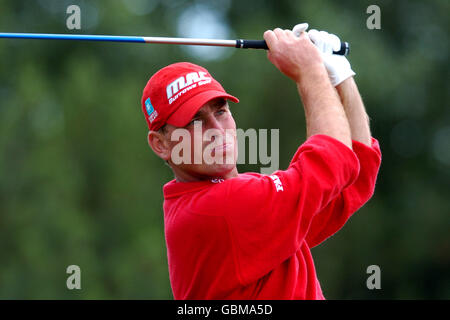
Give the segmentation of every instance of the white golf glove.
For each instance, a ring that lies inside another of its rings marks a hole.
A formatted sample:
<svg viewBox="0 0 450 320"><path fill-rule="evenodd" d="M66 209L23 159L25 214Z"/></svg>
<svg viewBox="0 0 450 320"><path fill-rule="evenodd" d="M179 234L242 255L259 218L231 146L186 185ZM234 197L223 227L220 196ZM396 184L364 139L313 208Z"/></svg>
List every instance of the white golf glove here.
<svg viewBox="0 0 450 320"><path fill-rule="evenodd" d="M352 70L349 62L345 56L333 54L333 51L339 51L341 42L339 38L336 35L328 33L324 31L318 31L314 29L307 32L310 39L317 47L321 53L326 68L331 82L333 86L336 86L348 78L355 75L355 72Z"/></svg>
<svg viewBox="0 0 450 320"><path fill-rule="evenodd" d="M299 37L301 33L307 30L309 26L308 23L300 23L302 24L297 24L292 30L292 31L296 37Z"/></svg>

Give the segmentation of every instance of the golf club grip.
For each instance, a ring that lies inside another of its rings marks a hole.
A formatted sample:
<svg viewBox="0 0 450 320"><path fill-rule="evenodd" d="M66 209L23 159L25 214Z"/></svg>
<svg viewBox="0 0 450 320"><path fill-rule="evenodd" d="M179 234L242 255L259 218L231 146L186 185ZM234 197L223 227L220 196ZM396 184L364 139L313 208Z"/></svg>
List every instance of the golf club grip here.
<svg viewBox="0 0 450 320"><path fill-rule="evenodd" d="M268 50L268 47L265 40L252 40L238 39L236 42L236 47L239 48L243 48L248 49L246 48L259 49L263 49Z"/></svg>
<svg viewBox="0 0 450 320"><path fill-rule="evenodd" d="M240 39L236 40L236 48L241 48L248 49L246 48L259 49L264 49L268 50L268 47L265 40L251 40ZM342 55L347 56L348 55L350 51L350 47L348 42L341 42L341 47L339 51L333 51L333 54Z"/></svg>

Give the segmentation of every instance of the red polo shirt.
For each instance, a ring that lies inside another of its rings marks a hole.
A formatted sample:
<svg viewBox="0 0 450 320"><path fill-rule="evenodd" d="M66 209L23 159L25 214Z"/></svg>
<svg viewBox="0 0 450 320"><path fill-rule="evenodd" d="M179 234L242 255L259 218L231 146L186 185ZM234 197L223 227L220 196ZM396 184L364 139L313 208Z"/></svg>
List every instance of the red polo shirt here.
<svg viewBox="0 0 450 320"><path fill-rule="evenodd" d="M371 148L353 140L353 151L339 141L324 135L314 135L298 148L287 170L279 170L270 175L254 173L241 173L236 178L183 183L172 180L164 186L164 219L170 278L174 299L324 299L316 273L310 250L340 229L351 215L370 199L373 194L381 159L378 141L373 138Z"/></svg>

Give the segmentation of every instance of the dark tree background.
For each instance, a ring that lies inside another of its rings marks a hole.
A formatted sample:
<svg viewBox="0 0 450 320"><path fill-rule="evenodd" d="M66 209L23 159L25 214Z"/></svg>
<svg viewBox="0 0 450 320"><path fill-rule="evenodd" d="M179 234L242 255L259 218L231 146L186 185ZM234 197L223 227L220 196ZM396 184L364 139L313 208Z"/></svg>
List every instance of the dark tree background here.
<svg viewBox="0 0 450 320"><path fill-rule="evenodd" d="M294 84L271 65L263 51L134 44L0 39L0 299L172 299L164 238L162 185L173 178L170 170L146 145L147 130L140 106L141 91L150 76L163 66L178 61L189 61L203 65L241 102L231 107L239 128L280 129L280 168L286 168L296 149L305 140L305 125L302 107ZM450 299L450 181L449 30L450 1L422 1L319 1L155 0L103 1L57 0L20 1L4 0L0 3L0 32L70 33L260 39L265 30L280 27L287 29L306 20L310 27L335 33L351 44L350 60L371 120L373 134L381 144L383 160L375 195L370 202L354 215L340 232L312 251L325 297L332 299ZM381 8L381 30L368 30L366 8L373 3ZM66 268L73 263L81 268L81 290L68 290ZM68 30L66 9L72 3L81 8L81 30ZM366 268L374 264L381 268L381 290L368 290ZM262 165L239 165L239 172L258 171Z"/></svg>

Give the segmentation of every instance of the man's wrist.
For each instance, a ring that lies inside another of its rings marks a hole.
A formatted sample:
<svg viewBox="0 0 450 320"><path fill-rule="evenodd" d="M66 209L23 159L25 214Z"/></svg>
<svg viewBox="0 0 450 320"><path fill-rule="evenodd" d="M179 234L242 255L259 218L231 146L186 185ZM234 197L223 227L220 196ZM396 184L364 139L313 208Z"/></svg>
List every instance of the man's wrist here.
<svg viewBox="0 0 450 320"><path fill-rule="evenodd" d="M341 82L337 85L336 84L336 88L341 97L341 95L344 90L353 90L355 89L353 77L352 75Z"/></svg>
<svg viewBox="0 0 450 320"><path fill-rule="evenodd" d="M316 64L307 67L303 69L300 77L296 82L299 91L303 96L304 90L309 90L311 86L316 87L328 86L332 87L329 79L327 70L323 64Z"/></svg>
<svg viewBox="0 0 450 320"><path fill-rule="evenodd" d="M323 63L316 63L303 67L298 79L294 80L299 88L303 87L312 81L322 81L326 79L328 79L328 73Z"/></svg>

